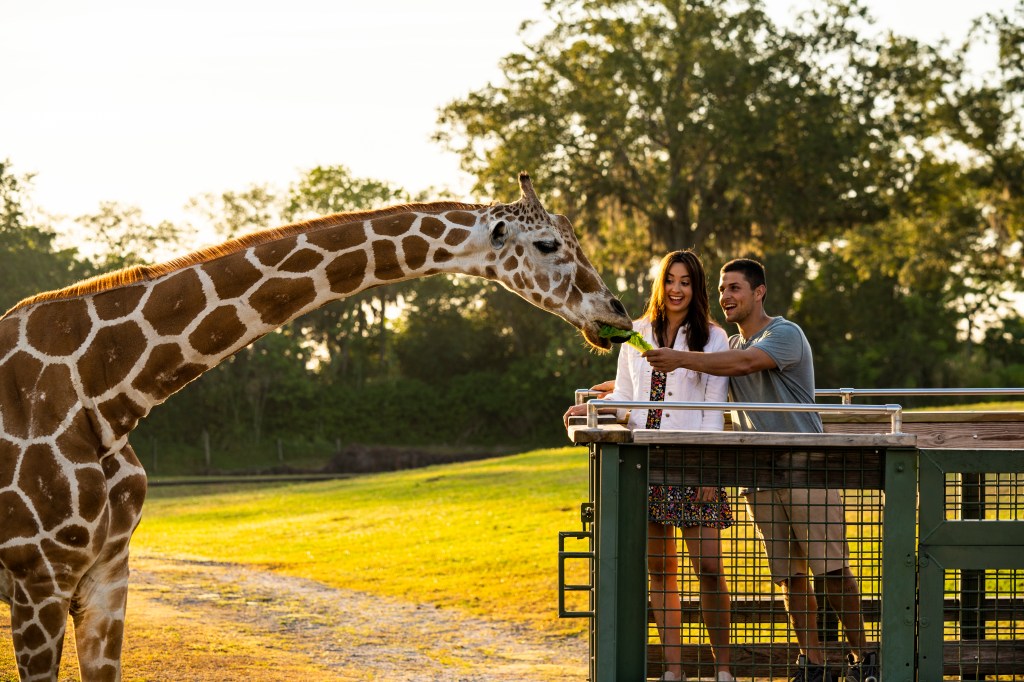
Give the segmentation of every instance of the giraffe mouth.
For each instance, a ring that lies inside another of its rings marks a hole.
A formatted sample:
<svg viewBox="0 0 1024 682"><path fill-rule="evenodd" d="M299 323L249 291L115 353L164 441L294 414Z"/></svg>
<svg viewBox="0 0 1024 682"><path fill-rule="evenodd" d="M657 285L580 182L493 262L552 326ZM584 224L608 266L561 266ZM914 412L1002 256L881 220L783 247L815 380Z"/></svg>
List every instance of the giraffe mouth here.
<svg viewBox="0 0 1024 682"><path fill-rule="evenodd" d="M590 346L603 353L610 350L612 346L613 340L601 337L598 331L606 324L603 322L597 322L588 324L582 328L582 332L585 339Z"/></svg>

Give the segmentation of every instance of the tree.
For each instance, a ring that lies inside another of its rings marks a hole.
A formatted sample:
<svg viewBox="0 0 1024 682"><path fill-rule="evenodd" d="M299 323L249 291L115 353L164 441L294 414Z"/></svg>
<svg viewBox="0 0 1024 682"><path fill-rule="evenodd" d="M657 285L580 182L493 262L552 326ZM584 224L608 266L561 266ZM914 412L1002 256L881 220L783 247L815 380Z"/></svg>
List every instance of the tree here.
<svg viewBox="0 0 1024 682"><path fill-rule="evenodd" d="M6 310L23 298L44 291L68 285L86 275L86 270L76 258L74 249L58 249L55 245L56 235L50 228L31 223L25 208L32 179L31 175L16 175L10 160L0 162L0 259L4 264L0 271L0 311Z"/></svg>
<svg viewBox="0 0 1024 682"><path fill-rule="evenodd" d="M230 239L250 232L275 227L285 222L283 199L272 189L266 185L254 184L239 192L225 191L218 195L210 193L191 199L188 208L203 217L217 235L223 239Z"/></svg>
<svg viewBox="0 0 1024 682"><path fill-rule="evenodd" d="M81 240L89 252L90 260L97 271L104 272L136 265L151 264L180 254L182 229L167 220L153 226L143 221L141 208L130 206L124 206L114 202L101 202L97 213L78 217L76 221L82 228Z"/></svg>
<svg viewBox="0 0 1024 682"><path fill-rule="evenodd" d="M757 0L732 4L723 0L595 1L550 0L556 27L525 51L503 59L506 83L489 85L442 109L437 139L461 156L463 169L478 175L480 190L490 190L515 167L541 167L552 202L592 229L614 215L637 221L648 232L652 251L695 246L714 261L744 250L756 252L817 240L838 226L875 221L886 212L879 190L898 170L894 160L900 137L919 122L919 111L905 108L906 90L925 91L933 81L933 55L906 41L876 42L855 30L867 17L859 3L825 3L791 32L774 26Z"/></svg>

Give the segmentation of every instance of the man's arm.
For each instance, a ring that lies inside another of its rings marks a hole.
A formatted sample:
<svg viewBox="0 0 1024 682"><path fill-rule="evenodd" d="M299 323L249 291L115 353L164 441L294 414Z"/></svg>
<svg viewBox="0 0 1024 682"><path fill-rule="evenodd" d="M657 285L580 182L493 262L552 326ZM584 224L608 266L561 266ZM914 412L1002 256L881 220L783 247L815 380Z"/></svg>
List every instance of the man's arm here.
<svg viewBox="0 0 1024 682"><path fill-rule="evenodd" d="M744 350L734 349L707 353L688 351L681 351L665 348L658 348L647 351L643 355L655 370L666 372L681 368L718 376L741 376L764 370L776 369L776 362L765 351L753 347Z"/></svg>

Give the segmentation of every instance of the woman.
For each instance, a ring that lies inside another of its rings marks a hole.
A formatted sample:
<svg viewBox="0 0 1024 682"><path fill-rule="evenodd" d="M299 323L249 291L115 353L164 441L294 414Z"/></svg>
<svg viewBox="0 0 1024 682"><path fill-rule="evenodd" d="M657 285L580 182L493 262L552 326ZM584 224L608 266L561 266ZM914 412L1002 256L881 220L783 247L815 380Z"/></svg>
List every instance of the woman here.
<svg viewBox="0 0 1024 682"><path fill-rule="evenodd" d="M648 565L650 580L649 594L664 651L665 671L661 680L683 680L680 641L680 592L677 579L679 558L674 531L679 528L693 568L699 578L702 615L716 659L716 681L731 681L729 644L730 602L722 565L720 531L732 525L732 513L723 488L660 486L649 486ZM704 268L698 256L690 250L669 252L660 263L645 313L633 327L653 346L707 352L729 349L725 331L711 320ZM727 398L728 379L679 369L667 374L655 371L639 352L627 344L620 345L616 380L593 388L611 392L604 396L611 400L638 401L724 402ZM652 429L723 430L723 412L686 409L656 410L632 410L628 421L630 429ZM586 405L571 406L566 417L586 414Z"/></svg>

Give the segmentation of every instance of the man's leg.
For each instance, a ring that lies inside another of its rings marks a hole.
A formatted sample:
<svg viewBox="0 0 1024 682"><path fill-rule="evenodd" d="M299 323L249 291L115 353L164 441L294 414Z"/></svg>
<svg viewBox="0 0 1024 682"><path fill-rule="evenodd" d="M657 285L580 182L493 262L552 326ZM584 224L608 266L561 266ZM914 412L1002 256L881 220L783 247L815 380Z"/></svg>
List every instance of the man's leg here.
<svg viewBox="0 0 1024 682"><path fill-rule="evenodd" d="M825 661L825 655L818 635L817 618L817 605L812 582L804 573L782 581L779 585L782 589L786 606L800 650L811 664L822 665Z"/></svg>
<svg viewBox="0 0 1024 682"><path fill-rule="evenodd" d="M794 528L790 517L792 510L790 488L750 492L746 496L748 513L755 525L767 558L773 582L780 586L801 653L794 679L819 682L831 680L824 665L825 659L817 628L817 605L812 586L803 543L794 534Z"/></svg>
<svg viewBox="0 0 1024 682"><path fill-rule="evenodd" d="M823 575L828 603L836 613L843 626L844 632L851 650L859 657L867 653L867 643L862 613L862 602L858 582L848 566L841 569Z"/></svg>

